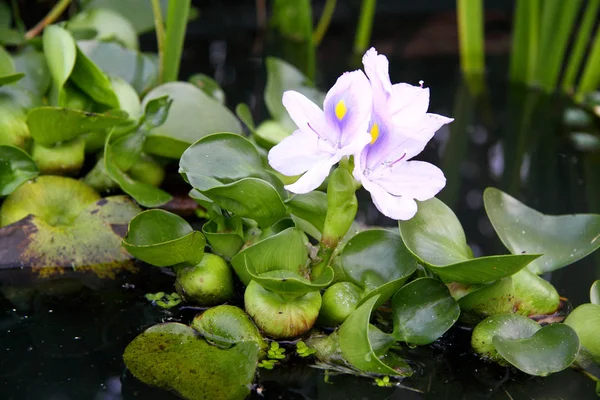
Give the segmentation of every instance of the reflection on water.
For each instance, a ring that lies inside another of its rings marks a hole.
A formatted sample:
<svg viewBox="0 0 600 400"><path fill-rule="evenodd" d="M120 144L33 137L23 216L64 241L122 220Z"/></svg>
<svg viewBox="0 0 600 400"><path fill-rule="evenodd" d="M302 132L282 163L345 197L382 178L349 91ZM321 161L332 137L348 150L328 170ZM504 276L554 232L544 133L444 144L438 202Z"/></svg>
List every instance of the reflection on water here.
<svg viewBox="0 0 600 400"><path fill-rule="evenodd" d="M419 158L435 163L444 170L449 183L439 196L457 212L476 255L506 253L486 217L481 196L487 186L496 186L544 213L600 212L600 154L578 152L572 148L560 122L565 100L542 97L535 93L509 88L493 76L486 93L473 97L467 86L456 81L457 62L454 58L406 62L390 53L391 80L415 83L422 78L431 89L431 111L454 117L456 122L443 128ZM121 356L126 344L148 326L167 320L180 320L187 323L195 314L191 310L176 315L150 305L144 297L145 293L161 291L171 292L173 278L147 266L138 276L125 276L116 281L100 285L68 280L51 285L15 286L7 282L23 281L26 270L0 271L0 399L164 399L176 398L168 393L146 387L126 373ZM569 370L545 379L529 377L516 371L480 361L468 350L469 332L456 328L436 345L411 351L418 373L403 383L409 388L377 388L371 381L347 376L331 376L326 384L323 371L302 365L268 371L261 370L254 398L314 399L459 399L527 399L540 397L594 399L594 385L580 374ZM230 107L241 101L250 104L258 120L266 117L262 97L264 82L264 62L250 54L249 38L236 36L226 41L221 39L208 43L187 41L198 57L210 54L206 73L211 73L224 85ZM600 257L599 252L547 277L574 306L588 301L587 292L592 280L600 278ZM347 54L350 43L340 42L339 48L328 47L320 56L321 70L316 77L323 87L329 87L341 71L355 68ZM375 208L362 206L358 217L373 224L395 225L379 215ZM188 58L183 74L199 71L199 65ZM359 194L364 205L368 203L368 192Z"/></svg>

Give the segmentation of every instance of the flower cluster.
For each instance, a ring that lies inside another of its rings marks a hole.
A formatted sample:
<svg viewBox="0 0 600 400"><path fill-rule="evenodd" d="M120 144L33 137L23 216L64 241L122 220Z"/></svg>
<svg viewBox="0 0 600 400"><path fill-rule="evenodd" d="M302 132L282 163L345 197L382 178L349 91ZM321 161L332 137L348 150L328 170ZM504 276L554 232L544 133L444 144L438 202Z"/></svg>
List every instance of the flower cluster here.
<svg viewBox="0 0 600 400"><path fill-rule="evenodd" d="M362 57L366 75L360 70L344 73L326 95L322 110L303 95L294 91L286 91L283 96L283 104L298 128L293 134L271 149L268 156L270 165L282 174L290 176L303 174L297 181L285 188L294 193L307 193L317 188L327 177L332 167L344 157L354 156L354 176L370 194L376 207L385 215L393 219L404 220L412 218L418 209L415 200L423 201L435 196L445 185L446 180L441 170L430 163L409 160L421 152L439 128L453 119L427 112L429 104L429 89L404 83L392 84L389 77L387 58L372 48Z"/></svg>

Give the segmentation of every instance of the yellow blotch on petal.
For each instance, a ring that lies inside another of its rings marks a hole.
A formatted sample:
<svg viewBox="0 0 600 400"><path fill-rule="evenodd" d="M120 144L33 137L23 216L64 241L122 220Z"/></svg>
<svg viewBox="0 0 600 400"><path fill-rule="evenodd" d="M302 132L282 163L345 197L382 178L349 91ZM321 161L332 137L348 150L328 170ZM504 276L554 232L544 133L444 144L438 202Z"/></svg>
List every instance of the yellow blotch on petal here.
<svg viewBox="0 0 600 400"><path fill-rule="evenodd" d="M370 132L371 136L372 139L370 143L372 144L375 143L379 135L379 128L377 123L374 123L371 128Z"/></svg>
<svg viewBox="0 0 600 400"><path fill-rule="evenodd" d="M343 119L347 112L347 108L345 104L344 100L339 100L335 107L335 112L336 116L340 121Z"/></svg>

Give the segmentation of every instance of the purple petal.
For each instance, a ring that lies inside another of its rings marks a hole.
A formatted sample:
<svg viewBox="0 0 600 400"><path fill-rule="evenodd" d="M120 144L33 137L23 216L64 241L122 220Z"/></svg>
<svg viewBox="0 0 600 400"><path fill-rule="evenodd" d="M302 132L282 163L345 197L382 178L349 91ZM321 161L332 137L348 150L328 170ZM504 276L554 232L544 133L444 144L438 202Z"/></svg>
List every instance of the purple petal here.
<svg viewBox="0 0 600 400"><path fill-rule="evenodd" d="M316 136L307 134L299 129L271 149L268 154L268 161L272 168L283 174L289 176L297 175L307 171L315 165L324 160L329 158L336 152L329 144Z"/></svg>
<svg viewBox="0 0 600 400"><path fill-rule="evenodd" d="M325 118L327 119L329 126L335 128L336 132L338 136L337 140L340 144L340 148L347 146L367 131L372 109L372 94L370 85L368 80L362 71L345 72L341 77L339 77L336 83L329 91L326 96L324 103Z"/></svg>
<svg viewBox="0 0 600 400"><path fill-rule="evenodd" d="M307 134L316 136L326 140L334 144L338 140L338 136L328 125L323 112L320 108L306 97L300 93L295 91L286 91L283 95L282 102L288 113L300 130Z"/></svg>
<svg viewBox="0 0 600 400"><path fill-rule="evenodd" d="M429 163L418 161L411 161L409 162L401 162L390 168L383 168L375 181L380 187L395 196L409 197L420 201L424 201L433 197L445 186L446 182L443 172L437 167Z"/></svg>
<svg viewBox="0 0 600 400"><path fill-rule="evenodd" d="M290 185L286 185L285 188L291 192L298 194L302 194L310 192L320 186L329 174L331 167L342 158L338 156L335 156L322 161L310 169L294 183Z"/></svg>
<svg viewBox="0 0 600 400"><path fill-rule="evenodd" d="M417 211L417 204L412 198L401 196L394 196L386 191L377 184L366 179L362 181L364 188L370 192L373 201L378 210L383 214L390 218L397 220L407 220L413 217Z"/></svg>
<svg viewBox="0 0 600 400"><path fill-rule="evenodd" d="M419 122L424 116L429 106L429 88L423 88L405 83L393 84L392 93L388 101L388 109L389 115L393 118L395 125L408 126L412 126Z"/></svg>

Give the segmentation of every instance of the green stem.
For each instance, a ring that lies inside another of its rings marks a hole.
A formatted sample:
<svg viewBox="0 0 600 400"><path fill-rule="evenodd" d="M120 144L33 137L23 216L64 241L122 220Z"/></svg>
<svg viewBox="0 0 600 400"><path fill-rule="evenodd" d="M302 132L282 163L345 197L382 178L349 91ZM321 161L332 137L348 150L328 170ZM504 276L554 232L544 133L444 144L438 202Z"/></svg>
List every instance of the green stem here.
<svg viewBox="0 0 600 400"><path fill-rule="evenodd" d="M25 25L21 17L19 8L18 4L18 0L11 0L12 11L15 24L21 33L25 32Z"/></svg>
<svg viewBox="0 0 600 400"><path fill-rule="evenodd" d="M360 16L354 43L354 50L355 54L360 54L364 53L369 45L376 6L376 0L363 0L362 2Z"/></svg>
<svg viewBox="0 0 600 400"><path fill-rule="evenodd" d="M168 8L166 29L163 64L164 64L163 75L163 82L177 81L178 77L185 36L186 28L189 15L191 0L178 0L168 2Z"/></svg>
<svg viewBox="0 0 600 400"><path fill-rule="evenodd" d="M573 90L576 77L579 71L588 46L592 31L598 16L597 15L600 8L600 0L589 0L587 7L583 14L583 20L578 31L574 47L569 58L569 62L564 76L562 85L565 92L569 92Z"/></svg>
<svg viewBox="0 0 600 400"><path fill-rule="evenodd" d="M71 3L71 0L60 0L41 21L37 24L30 30L25 33L25 39L30 40L39 34L46 26L51 24L57 20Z"/></svg>
<svg viewBox="0 0 600 400"><path fill-rule="evenodd" d="M328 28L332 18L334 12L336 7L336 0L326 0L326 2L320 19L313 33L313 43L316 48L321 42Z"/></svg>
<svg viewBox="0 0 600 400"><path fill-rule="evenodd" d="M580 103L586 94L596 89L600 84L600 68L597 67L600 65L600 27L598 27L596 33L592 47L590 51L577 91L576 100Z"/></svg>
<svg viewBox="0 0 600 400"><path fill-rule="evenodd" d="M152 0L152 7L153 11L155 28L157 41L159 62L158 63L158 82L160 85L163 81L164 65L164 53L165 31L164 23L160 4L160 0Z"/></svg>
<svg viewBox="0 0 600 400"><path fill-rule="evenodd" d="M482 0L457 0L457 11L461 66L464 74L479 75L483 74L485 66L484 57L484 45L483 12Z"/></svg>
<svg viewBox="0 0 600 400"><path fill-rule="evenodd" d="M533 81L539 50L539 38L540 12L541 8L539 0L518 0L516 6L514 17L515 22L513 27L512 48L510 59L510 67L509 76L511 81L531 85Z"/></svg>

